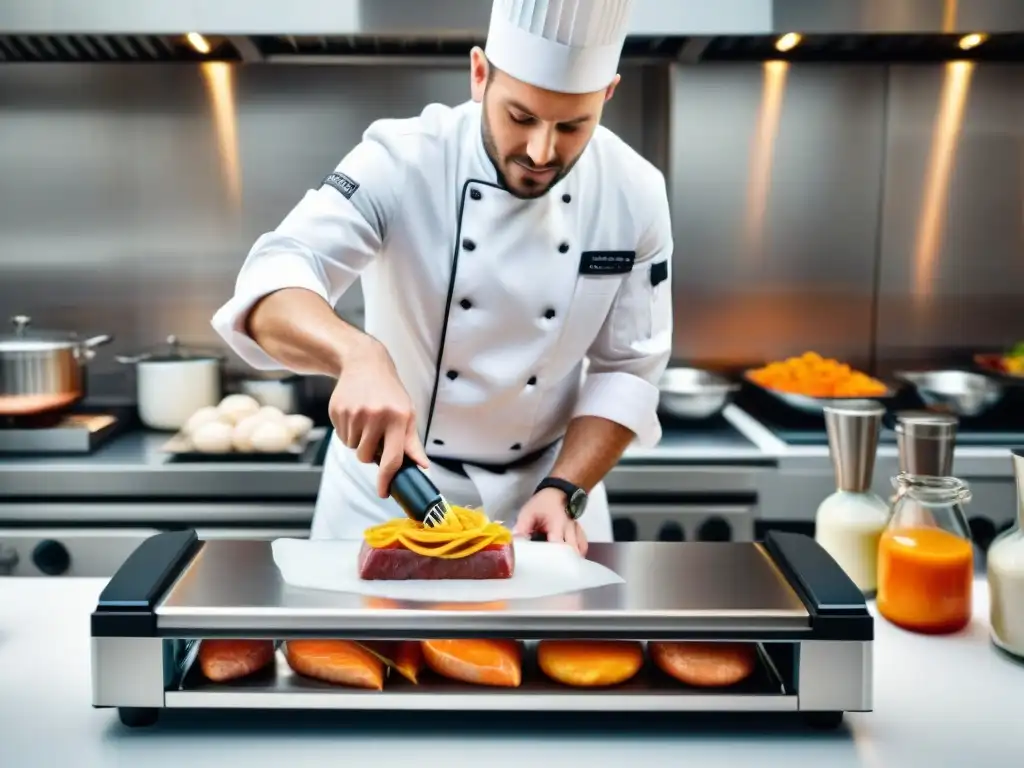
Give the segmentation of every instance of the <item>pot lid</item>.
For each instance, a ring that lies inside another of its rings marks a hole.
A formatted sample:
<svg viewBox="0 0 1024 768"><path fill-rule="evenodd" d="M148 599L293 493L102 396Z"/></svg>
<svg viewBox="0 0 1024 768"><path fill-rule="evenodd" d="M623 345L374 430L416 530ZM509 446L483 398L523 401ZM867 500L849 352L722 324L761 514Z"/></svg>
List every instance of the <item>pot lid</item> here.
<svg viewBox="0 0 1024 768"><path fill-rule="evenodd" d="M210 350L191 349L183 346L175 335L171 335L167 339L165 344L152 351L133 356L118 356L117 361L124 363L134 363L143 362L150 363L200 361L206 361L221 360L223 356L218 352Z"/></svg>
<svg viewBox="0 0 1024 768"><path fill-rule="evenodd" d="M75 333L55 331L48 331L31 328L31 317L24 315L18 315L11 318L13 332L0 334L0 351L9 352L33 352L74 348L81 344L81 340Z"/></svg>

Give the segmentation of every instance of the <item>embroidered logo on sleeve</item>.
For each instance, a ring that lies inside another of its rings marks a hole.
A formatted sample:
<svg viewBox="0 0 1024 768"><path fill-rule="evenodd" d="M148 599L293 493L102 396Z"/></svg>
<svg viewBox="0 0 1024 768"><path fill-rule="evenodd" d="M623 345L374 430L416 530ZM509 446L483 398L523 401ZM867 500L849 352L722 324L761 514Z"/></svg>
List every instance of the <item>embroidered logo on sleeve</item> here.
<svg viewBox="0 0 1024 768"><path fill-rule="evenodd" d="M332 187L341 193L345 198L350 199L359 187L359 184L345 174L336 171L326 176L321 185L321 189L325 185Z"/></svg>

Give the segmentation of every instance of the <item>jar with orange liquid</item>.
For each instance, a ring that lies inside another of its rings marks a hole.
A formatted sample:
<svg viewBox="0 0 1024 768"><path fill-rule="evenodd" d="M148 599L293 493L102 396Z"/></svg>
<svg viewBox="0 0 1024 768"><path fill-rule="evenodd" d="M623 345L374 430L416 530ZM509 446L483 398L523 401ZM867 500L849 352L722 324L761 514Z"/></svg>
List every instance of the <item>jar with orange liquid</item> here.
<svg viewBox="0 0 1024 768"><path fill-rule="evenodd" d="M974 567L972 541L963 506L971 500L970 489L958 478L924 476L901 473L894 481L897 491L892 517L879 542L877 608L887 621L910 631L931 634L953 633L965 627L971 620Z"/></svg>

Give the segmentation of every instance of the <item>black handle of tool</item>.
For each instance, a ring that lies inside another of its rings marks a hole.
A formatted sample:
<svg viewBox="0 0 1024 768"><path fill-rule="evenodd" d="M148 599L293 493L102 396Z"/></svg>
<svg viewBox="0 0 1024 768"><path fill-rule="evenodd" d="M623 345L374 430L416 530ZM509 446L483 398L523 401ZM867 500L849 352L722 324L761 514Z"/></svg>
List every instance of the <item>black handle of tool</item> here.
<svg viewBox="0 0 1024 768"><path fill-rule="evenodd" d="M409 518L423 523L429 510L442 500L442 494L413 459L404 454L402 463L392 478L388 491L390 496L397 502ZM382 458L383 442L374 456L375 462L379 466Z"/></svg>

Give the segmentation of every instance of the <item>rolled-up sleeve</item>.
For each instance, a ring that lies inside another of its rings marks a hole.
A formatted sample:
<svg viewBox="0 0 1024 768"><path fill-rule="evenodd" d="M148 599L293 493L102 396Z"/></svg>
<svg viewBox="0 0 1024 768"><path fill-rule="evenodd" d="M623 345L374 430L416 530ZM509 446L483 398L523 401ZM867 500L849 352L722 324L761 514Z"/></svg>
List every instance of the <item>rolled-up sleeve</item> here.
<svg viewBox="0 0 1024 768"><path fill-rule="evenodd" d="M657 414L659 395L658 383L671 357L673 321L671 288L673 243L668 201L663 179L658 191L650 202L655 215L640 240L633 269L623 281L607 317L588 353L589 367L574 414L603 417L627 427L636 434L636 442L645 447L653 447L661 439L661 429Z"/></svg>
<svg viewBox="0 0 1024 768"><path fill-rule="evenodd" d="M402 135L392 135L378 126L371 126L356 147L347 154L317 189L308 190L275 230L259 237L247 254L237 277L233 295L212 317L212 326L234 352L252 367L265 371L284 367L263 350L246 332L246 319L253 306L263 297L284 288L303 288L317 294L333 307L356 280L363 269L378 254L387 235L388 225L397 210L407 165L402 158Z"/></svg>

